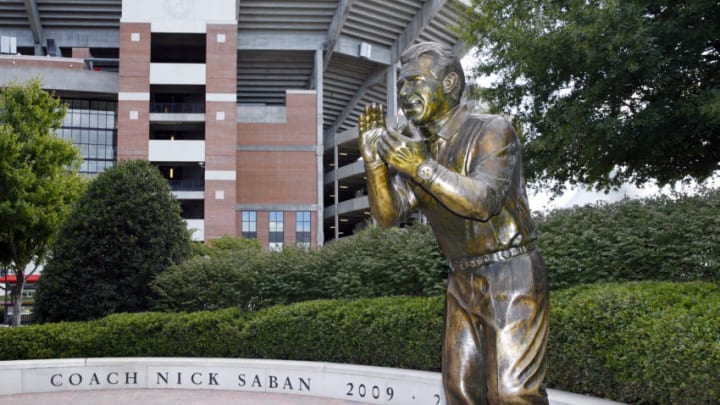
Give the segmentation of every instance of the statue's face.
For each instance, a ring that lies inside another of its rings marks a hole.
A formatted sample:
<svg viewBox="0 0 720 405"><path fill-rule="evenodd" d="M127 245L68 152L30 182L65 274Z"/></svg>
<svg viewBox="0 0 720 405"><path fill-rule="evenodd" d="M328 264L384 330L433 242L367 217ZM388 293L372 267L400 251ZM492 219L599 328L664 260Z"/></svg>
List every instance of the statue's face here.
<svg viewBox="0 0 720 405"><path fill-rule="evenodd" d="M444 92L442 78L436 78L433 74L432 69L435 59L429 55L423 55L402 66L398 82L398 94L399 104L407 119L418 125L425 125L437 120L449 110L452 99L451 95Z"/></svg>

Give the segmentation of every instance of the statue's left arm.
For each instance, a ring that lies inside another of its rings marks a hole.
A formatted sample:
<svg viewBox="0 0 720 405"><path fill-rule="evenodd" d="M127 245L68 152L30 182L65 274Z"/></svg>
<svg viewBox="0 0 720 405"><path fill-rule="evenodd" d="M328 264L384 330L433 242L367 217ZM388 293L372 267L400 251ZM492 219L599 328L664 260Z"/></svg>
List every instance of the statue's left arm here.
<svg viewBox="0 0 720 405"><path fill-rule="evenodd" d="M484 221L501 212L520 153L518 140L510 123L502 117L496 117L488 122L476 133L460 133L455 136L470 137L470 142L466 145L466 150L456 152L465 154L465 175L443 166L432 158L416 154L411 158L407 158L413 152L401 151L385 146L383 152L388 163L409 175L428 192L449 209L458 215Z"/></svg>

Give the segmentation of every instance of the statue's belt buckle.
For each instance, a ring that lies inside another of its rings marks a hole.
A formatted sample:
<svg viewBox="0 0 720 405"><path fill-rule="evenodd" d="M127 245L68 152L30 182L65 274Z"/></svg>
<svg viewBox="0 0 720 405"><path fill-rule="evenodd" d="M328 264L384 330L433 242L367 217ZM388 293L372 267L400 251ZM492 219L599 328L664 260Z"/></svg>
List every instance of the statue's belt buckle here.
<svg viewBox="0 0 720 405"><path fill-rule="evenodd" d="M534 243L529 243L522 246L509 248L504 250L472 258L467 258L453 259L448 262L453 271L464 271L485 266L489 264L499 262L531 251L535 249Z"/></svg>

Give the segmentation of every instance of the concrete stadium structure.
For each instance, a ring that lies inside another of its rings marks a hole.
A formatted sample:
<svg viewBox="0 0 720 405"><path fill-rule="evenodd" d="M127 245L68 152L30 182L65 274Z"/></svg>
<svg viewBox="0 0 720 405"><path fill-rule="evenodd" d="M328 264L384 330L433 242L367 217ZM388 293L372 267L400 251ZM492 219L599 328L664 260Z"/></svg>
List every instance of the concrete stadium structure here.
<svg viewBox="0 0 720 405"><path fill-rule="evenodd" d="M465 3L451 0L208 0L7 0L0 2L0 85L40 76L43 86L69 102L70 112L59 134L82 146L84 173L97 173L121 159L147 159L157 165L170 182L197 241L228 235L255 237L270 249L293 243L315 246L358 230L369 220L365 183L357 146L357 117L364 106L373 102L387 105L390 112L397 110L395 82L399 55L412 44L424 40L440 41L464 52L454 30Z"/></svg>

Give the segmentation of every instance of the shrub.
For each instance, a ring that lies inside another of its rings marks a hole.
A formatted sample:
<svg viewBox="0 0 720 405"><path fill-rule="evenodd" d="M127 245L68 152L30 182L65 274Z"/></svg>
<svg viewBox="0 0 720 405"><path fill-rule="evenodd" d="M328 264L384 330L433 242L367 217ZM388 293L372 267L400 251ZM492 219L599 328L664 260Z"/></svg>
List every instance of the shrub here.
<svg viewBox="0 0 720 405"><path fill-rule="evenodd" d="M198 242L193 242L191 247L192 249L192 256L207 256L211 257L234 251L247 250L258 252L263 248L258 240L239 237L235 237L224 235L222 237L208 241L204 243Z"/></svg>
<svg viewBox="0 0 720 405"><path fill-rule="evenodd" d="M327 281L327 276L323 269L318 266L318 254L314 251L307 251L301 248L287 247L280 252L268 252L258 257L253 266L260 275L258 279L254 293L256 297L256 309L278 304L285 304L316 299L330 298Z"/></svg>
<svg viewBox="0 0 720 405"><path fill-rule="evenodd" d="M255 309L313 299L370 297L404 295L411 296L430 296L444 293L448 268L429 226L418 224L401 229L370 227L351 237L335 241L317 250L305 250L288 247L282 252L265 252L253 241L234 238L223 238L212 242L210 246L196 246L196 252L210 259L204 261L196 259L172 268L160 276L153 286L159 297L153 304L152 309L168 311L188 311L232 307ZM646 280L684 281L701 280L720 282L720 191L707 191L699 196L677 198L661 197L644 200L628 200L613 204L557 210L537 218L540 249L546 261L551 289L565 288L580 284Z"/></svg>
<svg viewBox="0 0 720 405"><path fill-rule="evenodd" d="M188 311L236 307L255 310L273 305L328 298L354 298L403 295L420 296L436 295L444 292L447 267L428 226L417 225L405 228L385 230L375 227L371 227L350 238L336 241L318 250L310 250L289 246L279 252L261 251L256 244L252 244L241 239L225 238L212 242L210 248L195 248L204 255L171 267L157 277L152 286L157 296L152 303L153 310L172 311ZM221 245L229 248L218 248L218 241L222 241Z"/></svg>
<svg viewBox="0 0 720 405"><path fill-rule="evenodd" d="M330 275L330 286L334 298L374 297L395 295L428 296L444 293L448 268L429 226L417 224L403 228L384 229L374 226L368 228L349 238L341 239L327 245L320 251L321 266L325 268L324 273Z"/></svg>
<svg viewBox="0 0 720 405"><path fill-rule="evenodd" d="M236 307L247 309L252 309L254 305L256 286L258 275L251 264L254 258L259 252L255 249L243 249L210 256L196 256L181 264L172 266L167 270L158 275L151 285L155 293L151 300L151 306L154 310L165 311L189 311L212 310L223 308Z"/></svg>
<svg viewBox="0 0 720 405"><path fill-rule="evenodd" d="M421 298L394 297L373 299L314 301L285 306L277 306L259 312L248 321L242 336L248 357L337 362L429 370L439 370L439 358L441 342L443 305L441 297Z"/></svg>
<svg viewBox="0 0 720 405"><path fill-rule="evenodd" d="M161 313L115 314L92 323L97 334L89 349L92 356L98 357L117 356L163 356L186 357L236 357L240 352L238 346L242 340L241 333L246 317L244 313L236 308L212 312L202 311L186 314L173 314L169 316Z"/></svg>
<svg viewBox="0 0 720 405"><path fill-rule="evenodd" d="M149 285L156 275L173 263L181 262L190 252L190 241L186 223L181 217L180 206L159 170L146 161L123 161L94 178L60 231L58 237L52 247L52 255L45 268L39 283L34 309L34 319L39 322L94 319L116 312L135 312L148 309Z"/></svg>
<svg viewBox="0 0 720 405"><path fill-rule="evenodd" d="M674 200L668 197L660 197L643 200L627 200L612 204L557 210L538 218L538 244L546 261L551 289L598 282L635 281L639 280L690 281L695 280L720 281L720 190L709 191L697 196L686 196Z"/></svg>
<svg viewBox="0 0 720 405"><path fill-rule="evenodd" d="M670 404L714 404L720 396L720 390L716 381L720 365L720 285L713 283L636 282L623 284L603 284L580 286L554 293L552 297L548 385L573 392L590 393L629 403Z"/></svg>
<svg viewBox="0 0 720 405"><path fill-rule="evenodd" d="M0 360L47 358L137 356L248 357L352 363L439 371L441 342L443 301L441 297L417 298L398 297L372 299L311 301L284 307L277 306L250 313L235 309L186 314L164 313L116 314L100 320L83 323L62 323L0 329ZM549 365L547 380L549 386L574 392L589 393L629 403L658 404L713 404L720 395L716 380L720 362L720 286L713 283L638 282L623 284L603 284L578 286L553 293L551 297L551 325L548 349Z"/></svg>

